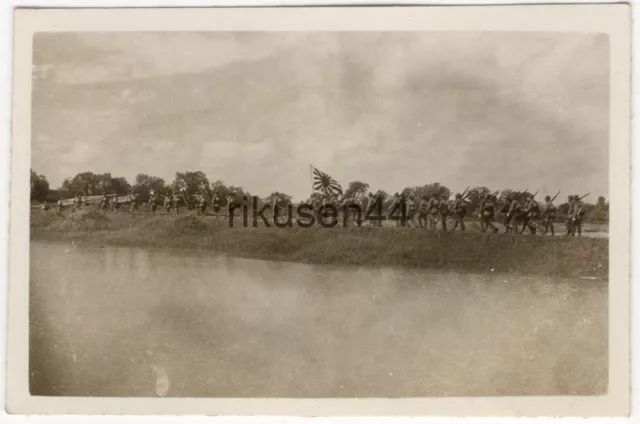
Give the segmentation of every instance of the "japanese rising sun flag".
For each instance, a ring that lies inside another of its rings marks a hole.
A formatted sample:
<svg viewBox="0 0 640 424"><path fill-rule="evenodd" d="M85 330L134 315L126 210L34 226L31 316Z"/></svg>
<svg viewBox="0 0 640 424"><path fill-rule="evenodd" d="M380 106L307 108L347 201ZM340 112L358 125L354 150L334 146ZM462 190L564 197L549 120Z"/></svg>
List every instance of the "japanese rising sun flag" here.
<svg viewBox="0 0 640 424"><path fill-rule="evenodd" d="M343 193L341 185L337 181L327 174L323 172L312 166L313 180L313 186L314 190L318 190L326 195L342 195Z"/></svg>

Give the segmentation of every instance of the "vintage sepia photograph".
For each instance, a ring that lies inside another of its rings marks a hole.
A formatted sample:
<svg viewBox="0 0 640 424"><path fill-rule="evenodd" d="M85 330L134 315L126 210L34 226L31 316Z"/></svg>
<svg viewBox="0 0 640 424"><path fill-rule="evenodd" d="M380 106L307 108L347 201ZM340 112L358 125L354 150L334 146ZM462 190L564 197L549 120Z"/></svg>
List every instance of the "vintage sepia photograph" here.
<svg viewBox="0 0 640 424"><path fill-rule="evenodd" d="M613 220L628 217L628 193L616 199L612 190L628 188L628 163L612 154L612 115L615 42L606 31L479 30L321 29L271 31L260 28L172 30L66 30L62 25L55 30L35 30L30 38L30 69L20 69L29 80L28 143L29 182L27 279L19 283L26 287L28 396L42 398L169 398L357 399L558 397L605 398L611 393L613 359L611 340ZM617 251L628 255L628 222ZM628 270L621 268L620 290L628 290ZM623 172L612 181L612 166L618 162Z"/></svg>

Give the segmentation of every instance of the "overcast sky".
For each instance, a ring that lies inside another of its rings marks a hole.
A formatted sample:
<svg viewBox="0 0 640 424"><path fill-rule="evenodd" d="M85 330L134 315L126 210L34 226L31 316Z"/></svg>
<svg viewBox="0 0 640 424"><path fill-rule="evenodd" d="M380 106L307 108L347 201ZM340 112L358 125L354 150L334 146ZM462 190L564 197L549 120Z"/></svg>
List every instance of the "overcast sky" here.
<svg viewBox="0 0 640 424"><path fill-rule="evenodd" d="M83 171L108 172L132 181L139 172L162 177L171 182L176 171L203 170L212 182L219 179L264 197L274 191L289 193L297 201L310 195L309 164L314 164L346 187L351 180L362 180L389 192L437 181L459 191L470 185L537 190L541 193L570 192L608 195L609 69L608 37L596 34L456 32L383 33L210 33L104 33L38 34L34 37L32 167L57 187L67 178Z"/></svg>

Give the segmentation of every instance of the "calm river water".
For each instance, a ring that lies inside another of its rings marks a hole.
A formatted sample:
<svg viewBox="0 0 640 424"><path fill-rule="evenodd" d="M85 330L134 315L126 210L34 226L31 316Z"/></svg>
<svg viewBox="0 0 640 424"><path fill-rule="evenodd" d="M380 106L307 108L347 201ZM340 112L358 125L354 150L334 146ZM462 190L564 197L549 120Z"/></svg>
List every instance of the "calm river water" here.
<svg viewBox="0 0 640 424"><path fill-rule="evenodd" d="M607 392L607 281L379 268L346 268L232 258L198 250L76 246L34 242L31 247L30 306L30 373L32 395L101 396L278 397L404 397L429 396L599 394Z"/></svg>

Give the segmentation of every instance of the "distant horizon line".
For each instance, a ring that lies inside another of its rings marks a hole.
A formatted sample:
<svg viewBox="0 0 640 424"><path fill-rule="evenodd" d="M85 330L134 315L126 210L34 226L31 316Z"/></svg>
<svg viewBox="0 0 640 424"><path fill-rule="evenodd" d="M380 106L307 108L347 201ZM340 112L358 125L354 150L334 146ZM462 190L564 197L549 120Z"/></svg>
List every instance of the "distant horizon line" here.
<svg viewBox="0 0 640 424"><path fill-rule="evenodd" d="M97 173L92 171L77 172L73 177L64 178L57 188L50 188L49 191L68 191L62 188L62 184L68 179L72 179L77 175L88 172L98 175L110 174L112 179L117 179L122 178L132 187L136 184L135 181L138 175L146 175L150 177L162 179L166 187L174 191L171 187L176 184L175 178L171 181L156 175L141 173L136 174L131 180L124 176L115 176L110 172ZM462 193L465 189L455 190L446 184L440 181L432 181L419 185L414 185L406 186L398 190L372 189L367 189L366 193L375 193L379 191L384 191L387 195L391 197L398 193L400 194L408 189L420 188L432 184L438 184L450 191L452 195L456 193ZM480 188L487 188L492 193L498 191L511 190L517 192L527 190L531 193L535 193L537 190L532 190L527 187L523 189L519 188L504 187L500 188L493 188L488 185L477 184L479 185L468 185L469 189ZM204 171L192 170L194 171L183 171L183 173L190 172L203 172L207 177L209 190L214 182L220 181L227 187L235 186L240 188L251 196L257 196L251 190L245 187L226 182L222 179L216 179L212 181ZM282 190L275 190L264 196L258 196L260 198L267 198L276 192L292 197L292 202L296 202L293 196ZM608 200L609 193L601 193L589 192L591 197L595 199L601 196ZM310 190L307 196L298 201L303 202L313 194L322 192L319 190ZM368 184L365 180L355 179L343 186L343 191L346 192L350 183L358 181ZM98 191L97 194L83 194L86 196L94 196L112 193L108 191ZM31 170L46 178L50 185L54 185L48 179L46 175L38 173L39 172L31 167ZM539 196L549 195L553 197L555 193L540 193ZM588 192L586 190L582 193L577 193L581 195ZM566 195L575 194L567 191Z"/></svg>

